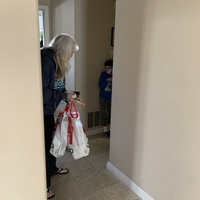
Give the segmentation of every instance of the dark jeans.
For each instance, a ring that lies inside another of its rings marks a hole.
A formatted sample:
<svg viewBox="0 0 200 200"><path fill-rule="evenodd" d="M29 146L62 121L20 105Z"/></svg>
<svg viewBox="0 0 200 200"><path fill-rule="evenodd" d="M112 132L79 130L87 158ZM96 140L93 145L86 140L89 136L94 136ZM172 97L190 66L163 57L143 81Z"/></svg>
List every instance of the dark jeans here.
<svg viewBox="0 0 200 200"><path fill-rule="evenodd" d="M111 111L111 100L100 98L99 100L100 104L101 114L101 122L102 126L105 126L110 125Z"/></svg>
<svg viewBox="0 0 200 200"><path fill-rule="evenodd" d="M58 169L57 170L56 163L56 158L50 153L50 149L52 140L52 136L54 128L54 115L44 115L44 124L45 142L45 148L46 166L46 178L47 188L49 188L51 184L51 176L55 174Z"/></svg>

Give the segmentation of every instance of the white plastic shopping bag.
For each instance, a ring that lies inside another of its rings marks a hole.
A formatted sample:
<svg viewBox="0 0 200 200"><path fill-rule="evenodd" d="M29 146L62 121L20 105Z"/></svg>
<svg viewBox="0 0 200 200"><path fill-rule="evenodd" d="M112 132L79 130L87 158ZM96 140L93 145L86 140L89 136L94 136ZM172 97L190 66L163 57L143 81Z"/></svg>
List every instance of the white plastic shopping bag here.
<svg viewBox="0 0 200 200"><path fill-rule="evenodd" d="M57 107L54 113L54 118L56 123L57 118L59 114L59 113L64 111L67 104L65 100L61 100L61 101Z"/></svg>
<svg viewBox="0 0 200 200"><path fill-rule="evenodd" d="M64 110L58 114L57 119L55 125L54 131L53 138L50 150L50 153L56 157L60 157L63 156L66 150L67 144L68 126L68 115L66 111Z"/></svg>
<svg viewBox="0 0 200 200"><path fill-rule="evenodd" d="M79 159L88 155L89 155L90 150L89 148L88 139L84 130L83 127L82 123L80 119L80 115L76 108L74 104L70 104L72 105L69 105L68 116L68 140L67 151L70 152L74 159Z"/></svg>

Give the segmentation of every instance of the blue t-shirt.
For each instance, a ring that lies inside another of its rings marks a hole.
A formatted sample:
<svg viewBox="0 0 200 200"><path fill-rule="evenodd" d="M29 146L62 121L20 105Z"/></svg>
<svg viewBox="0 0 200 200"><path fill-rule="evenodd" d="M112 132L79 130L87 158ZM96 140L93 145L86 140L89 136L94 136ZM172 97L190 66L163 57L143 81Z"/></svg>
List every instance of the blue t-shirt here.
<svg viewBox="0 0 200 200"><path fill-rule="evenodd" d="M99 97L105 99L110 100L112 95L112 82L107 81L107 79L112 77L112 74L109 74L105 72L102 72L99 79L99 86L100 90Z"/></svg>

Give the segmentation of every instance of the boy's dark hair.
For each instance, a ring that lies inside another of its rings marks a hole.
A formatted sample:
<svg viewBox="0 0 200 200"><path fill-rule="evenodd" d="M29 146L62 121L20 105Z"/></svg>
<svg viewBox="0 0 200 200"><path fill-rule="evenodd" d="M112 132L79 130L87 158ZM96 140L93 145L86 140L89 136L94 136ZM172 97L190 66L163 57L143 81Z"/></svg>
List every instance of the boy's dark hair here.
<svg viewBox="0 0 200 200"><path fill-rule="evenodd" d="M113 67L113 60L107 60L106 62L105 60L104 66L109 66Z"/></svg>

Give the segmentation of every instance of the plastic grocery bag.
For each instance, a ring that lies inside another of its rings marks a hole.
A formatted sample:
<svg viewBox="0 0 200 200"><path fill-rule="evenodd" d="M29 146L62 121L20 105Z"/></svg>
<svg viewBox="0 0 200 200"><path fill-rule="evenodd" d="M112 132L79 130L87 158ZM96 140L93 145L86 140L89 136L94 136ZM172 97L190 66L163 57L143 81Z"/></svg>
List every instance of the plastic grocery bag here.
<svg viewBox="0 0 200 200"><path fill-rule="evenodd" d="M56 121L58 116L60 112L64 112L65 110L65 108L67 104L65 100L61 100L61 101L57 107L54 113L54 118L56 123Z"/></svg>
<svg viewBox="0 0 200 200"><path fill-rule="evenodd" d="M57 119L55 125L53 136L52 145L51 143L50 153L56 157L60 157L63 156L66 150L67 144L68 126L68 115L66 111L64 111L66 110L62 111L58 114Z"/></svg>
<svg viewBox="0 0 200 200"><path fill-rule="evenodd" d="M67 151L71 154L74 159L79 159L88 155L89 155L90 150L89 148L88 139L84 130L83 127L82 123L80 119L80 115L76 108L75 104L70 104L72 105L68 105L68 128Z"/></svg>

